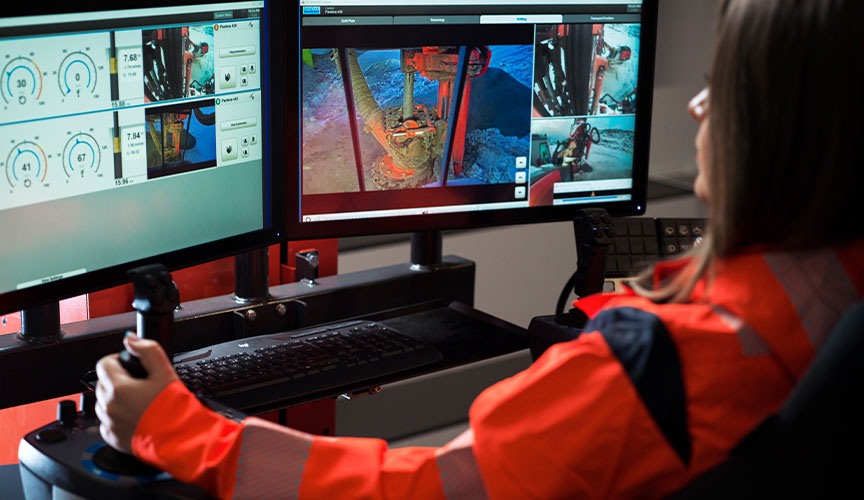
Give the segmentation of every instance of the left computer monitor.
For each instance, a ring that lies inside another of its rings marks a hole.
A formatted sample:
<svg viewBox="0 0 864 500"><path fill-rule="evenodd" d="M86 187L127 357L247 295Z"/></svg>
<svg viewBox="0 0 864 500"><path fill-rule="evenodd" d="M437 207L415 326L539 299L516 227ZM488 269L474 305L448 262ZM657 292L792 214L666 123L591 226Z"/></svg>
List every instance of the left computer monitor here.
<svg viewBox="0 0 864 500"><path fill-rule="evenodd" d="M282 1L140 1L5 6L0 18L0 267L0 314L124 282L128 268L159 261L174 269L278 241L283 209L281 194L282 92L272 90L284 81L283 64L270 63L271 45L279 43Z"/></svg>

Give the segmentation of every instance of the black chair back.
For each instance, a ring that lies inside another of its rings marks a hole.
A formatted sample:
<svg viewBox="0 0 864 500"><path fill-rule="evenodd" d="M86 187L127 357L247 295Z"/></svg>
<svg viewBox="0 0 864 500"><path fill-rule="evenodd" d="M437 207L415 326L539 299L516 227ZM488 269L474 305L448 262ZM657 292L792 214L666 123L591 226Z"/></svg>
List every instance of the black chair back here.
<svg viewBox="0 0 864 500"><path fill-rule="evenodd" d="M809 368L779 412L750 433L731 453L729 460L697 478L684 489L670 496L667 500L711 499L836 498L864 498L860 477L864 463L864 413L861 409L864 398L864 301L847 310L834 328Z"/></svg>

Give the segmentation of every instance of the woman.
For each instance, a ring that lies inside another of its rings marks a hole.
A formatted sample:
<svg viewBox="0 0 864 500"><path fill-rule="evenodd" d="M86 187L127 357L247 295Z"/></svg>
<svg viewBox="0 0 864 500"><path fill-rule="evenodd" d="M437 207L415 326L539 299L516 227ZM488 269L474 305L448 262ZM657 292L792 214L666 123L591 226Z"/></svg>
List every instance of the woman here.
<svg viewBox="0 0 864 500"><path fill-rule="evenodd" d="M694 191L710 205L710 236L689 258L661 264L625 294L590 296L575 303L592 319L579 339L554 346L525 371L484 391L470 408L471 429L442 448L387 449L381 440L315 437L251 418L237 424L206 410L184 388L157 344L129 336L126 348L139 356L150 375L145 381L129 378L112 355L99 362L98 412L105 441L223 497L434 498L660 498L680 488L698 474L725 460L732 447L764 418L777 411L843 310L861 299L864 288L864 244L856 196L863 184L853 120L864 115L859 95L864 62L849 51L857 45L857 22L864 18L864 3L859 0L726 0L722 5L709 89L691 102L690 111L701 123L697 141L699 172Z"/></svg>

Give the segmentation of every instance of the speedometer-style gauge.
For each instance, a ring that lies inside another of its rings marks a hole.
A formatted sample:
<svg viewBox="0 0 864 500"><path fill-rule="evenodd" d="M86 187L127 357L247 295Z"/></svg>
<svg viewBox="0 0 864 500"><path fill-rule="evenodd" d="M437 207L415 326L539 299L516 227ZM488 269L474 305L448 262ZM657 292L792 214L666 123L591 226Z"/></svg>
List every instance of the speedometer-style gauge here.
<svg viewBox="0 0 864 500"><path fill-rule="evenodd" d="M17 57L7 63L0 74L0 94L7 104L17 103L23 105L29 102L38 100L41 94L43 82L39 68L33 60L26 57Z"/></svg>

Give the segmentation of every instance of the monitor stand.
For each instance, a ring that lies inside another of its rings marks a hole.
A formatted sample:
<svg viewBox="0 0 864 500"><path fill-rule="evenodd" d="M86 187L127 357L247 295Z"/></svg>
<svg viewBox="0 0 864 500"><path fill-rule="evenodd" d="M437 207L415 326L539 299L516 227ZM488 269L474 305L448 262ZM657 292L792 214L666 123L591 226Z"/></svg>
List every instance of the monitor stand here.
<svg viewBox="0 0 864 500"><path fill-rule="evenodd" d="M18 335L18 338L28 343L45 344L58 342L62 338L63 334L60 325L60 311L59 302L53 302L51 303L27 309L21 311L21 330Z"/></svg>
<svg viewBox="0 0 864 500"><path fill-rule="evenodd" d="M268 248L266 246L239 254L234 259L235 280L234 291L234 300L241 304L251 304L265 301L270 297L269 288Z"/></svg>
<svg viewBox="0 0 864 500"><path fill-rule="evenodd" d="M425 231L411 233L411 269L417 271L439 269L442 265L442 251L443 247L441 231L437 230Z"/></svg>

